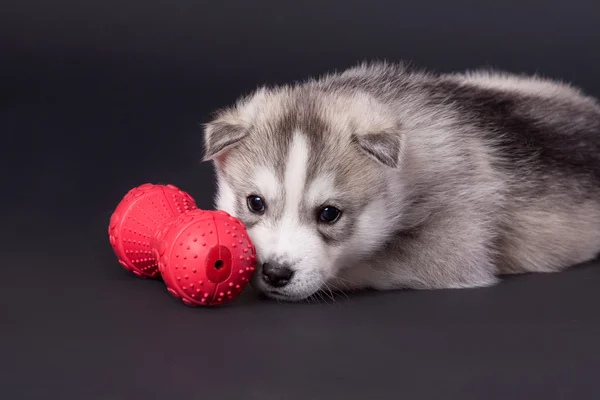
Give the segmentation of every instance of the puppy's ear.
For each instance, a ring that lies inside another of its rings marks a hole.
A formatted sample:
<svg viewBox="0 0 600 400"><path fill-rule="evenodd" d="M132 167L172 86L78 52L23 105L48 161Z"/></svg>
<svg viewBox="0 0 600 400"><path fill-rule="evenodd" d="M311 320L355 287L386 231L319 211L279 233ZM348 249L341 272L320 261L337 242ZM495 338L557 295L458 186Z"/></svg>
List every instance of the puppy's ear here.
<svg viewBox="0 0 600 400"><path fill-rule="evenodd" d="M396 130L391 130L374 133L360 134L353 134L352 140L360 149L364 153L373 159L382 164L392 168L398 168L401 162L404 148L404 137L402 133Z"/></svg>
<svg viewBox="0 0 600 400"><path fill-rule="evenodd" d="M235 117L234 112L228 110L221 113L212 121L204 125L204 152L203 161L208 161L213 160L226 151L234 147L239 142L247 136L249 131L248 127L240 120Z"/></svg>

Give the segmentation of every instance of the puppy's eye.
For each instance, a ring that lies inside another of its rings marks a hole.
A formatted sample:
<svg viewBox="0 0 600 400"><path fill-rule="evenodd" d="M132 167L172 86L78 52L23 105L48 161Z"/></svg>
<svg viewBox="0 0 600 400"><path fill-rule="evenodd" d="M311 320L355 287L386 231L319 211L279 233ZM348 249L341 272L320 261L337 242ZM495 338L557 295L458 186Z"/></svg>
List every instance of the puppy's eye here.
<svg viewBox="0 0 600 400"><path fill-rule="evenodd" d="M319 216L319 221L330 224L336 222L340 217L342 213L340 210L335 207L331 206L326 206L321 209Z"/></svg>
<svg viewBox="0 0 600 400"><path fill-rule="evenodd" d="M263 199L259 196L255 195L251 195L247 197L247 205L250 210L251 211L255 213L263 213L265 209L265 205Z"/></svg>

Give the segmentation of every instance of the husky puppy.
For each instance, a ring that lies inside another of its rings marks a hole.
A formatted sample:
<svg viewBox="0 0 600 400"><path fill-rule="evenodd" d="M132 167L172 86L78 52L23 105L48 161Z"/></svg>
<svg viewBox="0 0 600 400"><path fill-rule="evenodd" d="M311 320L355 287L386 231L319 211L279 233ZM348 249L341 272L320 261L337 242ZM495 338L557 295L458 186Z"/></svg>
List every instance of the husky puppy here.
<svg viewBox="0 0 600 400"><path fill-rule="evenodd" d="M218 185L215 205L240 219L246 225L260 261L251 286L271 298L288 301L305 300L323 289L362 290L473 288L494 285L503 274L558 271L595 258L600 250L600 104L569 84L538 77L483 70L452 74L436 74L398 64L373 61L291 85L259 88L218 113L204 127L204 159L213 162Z"/></svg>

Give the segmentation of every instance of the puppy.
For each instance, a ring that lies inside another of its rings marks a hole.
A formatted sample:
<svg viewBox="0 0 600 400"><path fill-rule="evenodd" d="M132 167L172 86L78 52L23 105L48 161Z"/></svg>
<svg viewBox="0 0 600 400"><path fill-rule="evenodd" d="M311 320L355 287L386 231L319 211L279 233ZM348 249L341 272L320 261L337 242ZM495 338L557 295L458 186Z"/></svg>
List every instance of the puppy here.
<svg viewBox="0 0 600 400"><path fill-rule="evenodd" d="M204 127L204 159L213 163L217 179L216 207L225 210L243 221L257 249L259 264L251 286L271 298L287 301L305 300L322 290L362 290L473 288L494 285L503 274L556 272L594 258L600 252L600 104L566 83L493 71L480 71L452 74L436 74L394 63L362 63L346 70L291 85L260 88L215 115Z"/></svg>

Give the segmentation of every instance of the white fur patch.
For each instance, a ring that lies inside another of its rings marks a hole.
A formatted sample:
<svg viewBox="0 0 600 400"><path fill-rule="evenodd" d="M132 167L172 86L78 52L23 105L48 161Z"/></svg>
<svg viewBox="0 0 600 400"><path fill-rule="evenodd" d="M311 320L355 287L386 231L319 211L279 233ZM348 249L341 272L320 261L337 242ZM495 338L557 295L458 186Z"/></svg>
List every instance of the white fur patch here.
<svg viewBox="0 0 600 400"><path fill-rule="evenodd" d="M264 197L267 202L267 204L274 199L276 199L281 191L281 185L273 171L266 167L264 166L258 168L253 179L253 180L259 189L260 195Z"/></svg>
<svg viewBox="0 0 600 400"><path fill-rule="evenodd" d="M300 203L304 194L304 190L306 182L306 177L309 154L309 148L306 137L296 132L293 138L292 143L290 147L286 165L284 182L285 188L285 198L284 217L293 218L298 218L298 214Z"/></svg>
<svg viewBox="0 0 600 400"><path fill-rule="evenodd" d="M300 226L300 205L305 193L307 166L309 155L309 148L306 137L296 132L293 138L290 148L285 169L284 185L285 189L285 201L283 207L283 212L278 231L279 235L276 246L274 246L273 251L276 257L281 257L293 262L302 258L302 252L306 250L306 246L308 245L306 236L314 233L310 232L300 233L304 230Z"/></svg>
<svg viewBox="0 0 600 400"><path fill-rule="evenodd" d="M320 205L326 201L331 197L337 195L333 192L334 188L334 179L329 175L323 175L317 177L311 184L306 192L305 197L309 205Z"/></svg>
<svg viewBox="0 0 600 400"><path fill-rule="evenodd" d="M236 199L235 194L233 190L223 179L218 182L218 188L216 197L215 208L222 210L227 212L233 216L235 216L235 205Z"/></svg>

